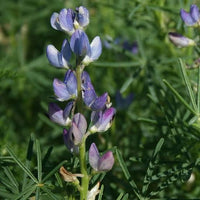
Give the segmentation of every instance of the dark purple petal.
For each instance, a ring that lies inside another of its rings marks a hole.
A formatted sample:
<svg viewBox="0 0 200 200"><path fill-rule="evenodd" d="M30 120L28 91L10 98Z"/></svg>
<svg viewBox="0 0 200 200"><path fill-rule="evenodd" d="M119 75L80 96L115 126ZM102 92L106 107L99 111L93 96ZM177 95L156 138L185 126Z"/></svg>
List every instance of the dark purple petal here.
<svg viewBox="0 0 200 200"><path fill-rule="evenodd" d="M85 118L82 114L78 113L76 115L75 113L73 120L73 124L74 122L80 131L82 135L84 135L86 131L87 127L87 122Z"/></svg>
<svg viewBox="0 0 200 200"><path fill-rule="evenodd" d="M191 26L195 24L196 22L195 21L190 14L191 13L186 12L183 8L182 10L181 8L180 15L182 19L185 23L186 25Z"/></svg>
<svg viewBox="0 0 200 200"><path fill-rule="evenodd" d="M75 10L77 10L77 20L80 26L85 27L89 24L89 13L87 9L85 7L81 6Z"/></svg>
<svg viewBox="0 0 200 200"><path fill-rule="evenodd" d="M105 106L107 101L108 95L106 92L105 94L104 94L101 96L96 98L94 102L92 103L91 108L91 109L95 111L102 110Z"/></svg>
<svg viewBox="0 0 200 200"><path fill-rule="evenodd" d="M64 129L63 132L63 136L64 142L70 152L73 153L78 154L79 153L79 149L78 146L74 145L74 144L71 138L72 138L71 134L68 130Z"/></svg>
<svg viewBox="0 0 200 200"><path fill-rule="evenodd" d="M74 32L73 22L74 20L74 11L71 9L62 9L60 12L59 17L60 27L65 31L71 34Z"/></svg>
<svg viewBox="0 0 200 200"><path fill-rule="evenodd" d="M98 171L99 156L99 153L97 148L95 144L96 143L92 143L89 150L89 162L91 166L94 170Z"/></svg>
<svg viewBox="0 0 200 200"><path fill-rule="evenodd" d="M87 36L84 32L80 30L76 30L72 35L70 42L70 46L72 50L77 56L81 56L82 57L86 55L86 54L90 55L90 46L89 41Z"/></svg>
<svg viewBox="0 0 200 200"><path fill-rule="evenodd" d="M50 19L50 23L53 29L54 28L56 30L62 30L59 23L58 19L59 15L58 13L54 12L51 17Z"/></svg>
<svg viewBox="0 0 200 200"><path fill-rule="evenodd" d="M128 106L132 103L134 95L132 94L134 93L129 94L127 97L123 98L120 92L121 91L117 91L115 98L116 98L116 107L119 109L124 109L128 108Z"/></svg>
<svg viewBox="0 0 200 200"><path fill-rule="evenodd" d="M53 83L53 87L55 95L56 95L58 100L60 101L64 101L70 99L71 95L69 93L65 84L59 80L58 79L54 79Z"/></svg>
<svg viewBox="0 0 200 200"><path fill-rule="evenodd" d="M68 91L70 95L77 95L77 80L75 75L73 71L74 70L68 70L65 75L64 82L66 86L67 90Z"/></svg>
<svg viewBox="0 0 200 200"><path fill-rule="evenodd" d="M50 103L48 107L48 115L50 119L54 122L59 124L63 126L66 125L66 122L63 117L63 111L58 105L54 103Z"/></svg>
<svg viewBox="0 0 200 200"><path fill-rule="evenodd" d="M98 171L108 171L112 169L114 162L114 157L112 152L110 151L109 151L103 155L99 160L98 165Z"/></svg>
<svg viewBox="0 0 200 200"><path fill-rule="evenodd" d="M199 16L200 18L199 13L199 8L195 5L191 5L190 10L190 14L194 21L197 22L199 21Z"/></svg>
<svg viewBox="0 0 200 200"><path fill-rule="evenodd" d="M68 102L68 103L65 108L63 112L63 118L66 120L68 118L74 104L74 103L75 102L72 101Z"/></svg>

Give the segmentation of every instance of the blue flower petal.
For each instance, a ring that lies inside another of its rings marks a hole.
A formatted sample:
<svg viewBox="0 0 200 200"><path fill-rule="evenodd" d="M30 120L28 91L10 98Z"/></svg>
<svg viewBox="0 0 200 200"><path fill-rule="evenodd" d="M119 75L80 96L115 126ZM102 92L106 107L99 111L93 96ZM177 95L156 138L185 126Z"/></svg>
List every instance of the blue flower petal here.
<svg viewBox="0 0 200 200"><path fill-rule="evenodd" d="M72 35L70 42L70 46L73 52L78 56L83 57L87 54L90 55L91 53L91 51L88 37L87 36L84 31L78 30L76 30Z"/></svg>
<svg viewBox="0 0 200 200"><path fill-rule="evenodd" d="M105 108L106 102L107 102L108 94L106 93L101 96L96 98L94 102L92 103L91 108L93 111L103 110L101 109Z"/></svg>
<svg viewBox="0 0 200 200"><path fill-rule="evenodd" d="M73 71L74 70L68 70L65 75L64 82L65 86L66 84L67 91L68 91L70 95L77 95L77 82L76 77Z"/></svg>
<svg viewBox="0 0 200 200"><path fill-rule="evenodd" d="M59 14L55 12L51 15L50 22L50 23L53 29L54 28L56 30L62 30L59 23L58 19L59 15Z"/></svg>
<svg viewBox="0 0 200 200"><path fill-rule="evenodd" d="M77 10L77 20L80 26L85 27L89 24L89 13L87 9L85 7L81 6L75 10Z"/></svg>
<svg viewBox="0 0 200 200"><path fill-rule="evenodd" d="M53 83L53 87L55 95L56 95L58 100L60 101L64 101L69 100L71 96L68 91L66 85L64 83L57 79L54 79Z"/></svg>
<svg viewBox="0 0 200 200"><path fill-rule="evenodd" d="M71 9L63 9L60 11L59 18L60 26L62 29L70 34L72 34L74 32L74 28L73 23L75 15L74 11Z"/></svg>
<svg viewBox="0 0 200 200"><path fill-rule="evenodd" d="M196 23L190 14L191 13L187 13L184 9L181 9L180 14L182 19L185 23L186 25L191 26L195 24Z"/></svg>
<svg viewBox="0 0 200 200"><path fill-rule="evenodd" d="M190 10L190 14L191 16L194 20L196 23L199 19L199 8L195 5L191 5Z"/></svg>

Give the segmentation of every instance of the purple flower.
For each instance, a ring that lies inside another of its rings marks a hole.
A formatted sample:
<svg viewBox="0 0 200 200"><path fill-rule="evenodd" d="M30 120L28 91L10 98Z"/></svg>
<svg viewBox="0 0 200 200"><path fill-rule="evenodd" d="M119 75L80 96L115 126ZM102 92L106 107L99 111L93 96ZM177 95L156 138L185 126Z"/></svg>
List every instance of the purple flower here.
<svg viewBox="0 0 200 200"><path fill-rule="evenodd" d="M106 131L111 127L116 111L113 107L109 108L108 108L104 110L98 111L93 111L91 115L91 121L93 125L92 126L90 129L90 130L92 133L99 132L104 132Z"/></svg>
<svg viewBox="0 0 200 200"><path fill-rule="evenodd" d="M192 46L196 45L195 41L184 36L183 36L180 34L172 32L171 31L168 35L170 40L173 44L179 48L185 47Z"/></svg>
<svg viewBox="0 0 200 200"><path fill-rule="evenodd" d="M108 171L112 169L114 162L114 157L112 152L110 151L109 151L102 156L99 155L99 152L95 144L96 143L92 143L89 150L89 162L91 166L94 170L99 172L104 171Z"/></svg>
<svg viewBox="0 0 200 200"><path fill-rule="evenodd" d="M71 153L78 154L79 152L79 147L76 145L74 143L72 139L72 132L68 131L67 129L63 129L63 136L64 142L66 146Z"/></svg>
<svg viewBox="0 0 200 200"><path fill-rule="evenodd" d="M78 113L76 114L75 114L72 121L72 125L69 130L64 129L63 133L64 141L66 145L70 152L74 153L78 153L79 148L79 144L81 144L82 140L83 137L86 132L87 128L87 122L85 118L82 114Z"/></svg>
<svg viewBox="0 0 200 200"><path fill-rule="evenodd" d="M90 43L89 45L89 40L85 32L81 30L76 30L72 35L70 42L70 46L73 52L78 56L83 57L87 54L91 55Z"/></svg>
<svg viewBox="0 0 200 200"><path fill-rule="evenodd" d="M61 81L57 79L54 79L53 83L53 87L55 95L56 95L58 100L61 101L67 101L67 100L75 98L77 95L77 81L74 72L72 70L68 70L65 76L64 82Z"/></svg>
<svg viewBox="0 0 200 200"><path fill-rule="evenodd" d="M120 91L117 91L115 98L116 96L116 107L119 109L124 109L128 108L128 106L132 103L133 99L133 95L132 93L127 96L128 97L123 98L122 93L121 95Z"/></svg>
<svg viewBox="0 0 200 200"><path fill-rule="evenodd" d="M71 55L71 50L69 44L69 43L66 38L63 42L61 51L60 52L52 45L48 45L46 50L46 54L50 64L56 67L61 68L68 68L69 66L69 62Z"/></svg>
<svg viewBox="0 0 200 200"><path fill-rule="evenodd" d="M199 25L200 15L199 8L195 5L191 5L190 10L190 12L187 12L183 9L181 9L180 14L182 19L188 27L189 26L194 26Z"/></svg>
<svg viewBox="0 0 200 200"><path fill-rule="evenodd" d="M137 42L130 43L126 40L127 41L124 41L122 46L123 46L124 49L129 51L133 54L137 54L138 52L138 46Z"/></svg>
<svg viewBox="0 0 200 200"><path fill-rule="evenodd" d="M87 72L84 71L82 74L82 95L84 103L94 111L102 110L106 105L108 97L108 94L106 93L99 97L97 96L93 86L91 82L90 78Z"/></svg>
<svg viewBox="0 0 200 200"><path fill-rule="evenodd" d="M75 31L77 29L82 29L86 27L89 23L89 13L87 9L85 7L81 6L77 8L75 13L72 9L63 9L58 13L54 12L51 17L50 22L52 27L56 30L58 30L66 32L70 35L72 35Z"/></svg>
<svg viewBox="0 0 200 200"><path fill-rule="evenodd" d="M65 108L64 111L56 104L54 103L50 103L48 109L48 115L51 120L52 121L60 125L65 126L69 125L71 122L70 118L69 117L70 112L73 106L73 102L69 102Z"/></svg>

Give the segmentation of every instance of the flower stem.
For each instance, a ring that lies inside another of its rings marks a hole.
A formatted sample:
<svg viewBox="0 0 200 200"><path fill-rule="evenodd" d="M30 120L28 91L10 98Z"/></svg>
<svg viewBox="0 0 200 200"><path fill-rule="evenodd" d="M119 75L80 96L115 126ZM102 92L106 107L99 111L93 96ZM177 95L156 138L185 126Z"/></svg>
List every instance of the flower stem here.
<svg viewBox="0 0 200 200"><path fill-rule="evenodd" d="M85 200L87 199L87 195L89 184L89 177L87 172L86 157L85 142L86 138L84 137L82 142L79 148L80 156L80 164L81 172L83 175L82 181L81 184L82 189L80 193L80 200Z"/></svg>
<svg viewBox="0 0 200 200"><path fill-rule="evenodd" d="M87 172L86 157L86 140L87 136L85 135L83 138L81 143L79 147L79 152L80 166L81 174L83 174L83 176L81 182L80 199L81 200L87 200L87 196L89 184L89 177ZM83 70L83 66L78 63L76 70L77 86L77 96L76 103L77 109L79 113L82 113L83 107L82 93L81 84L82 83L81 76Z"/></svg>

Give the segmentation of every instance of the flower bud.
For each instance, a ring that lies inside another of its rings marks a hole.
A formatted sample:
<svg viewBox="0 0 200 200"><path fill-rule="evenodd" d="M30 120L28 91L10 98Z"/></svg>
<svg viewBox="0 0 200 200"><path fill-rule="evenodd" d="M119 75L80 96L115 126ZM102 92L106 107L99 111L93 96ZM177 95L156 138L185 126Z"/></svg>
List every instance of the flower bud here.
<svg viewBox="0 0 200 200"><path fill-rule="evenodd" d="M170 40L173 44L179 48L185 47L192 46L196 45L195 41L186 37L185 37L180 34L172 32L171 31L168 35Z"/></svg>

